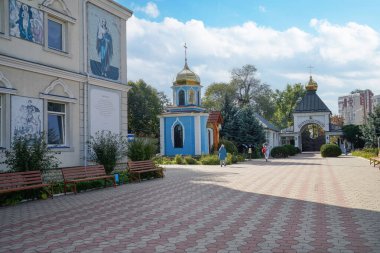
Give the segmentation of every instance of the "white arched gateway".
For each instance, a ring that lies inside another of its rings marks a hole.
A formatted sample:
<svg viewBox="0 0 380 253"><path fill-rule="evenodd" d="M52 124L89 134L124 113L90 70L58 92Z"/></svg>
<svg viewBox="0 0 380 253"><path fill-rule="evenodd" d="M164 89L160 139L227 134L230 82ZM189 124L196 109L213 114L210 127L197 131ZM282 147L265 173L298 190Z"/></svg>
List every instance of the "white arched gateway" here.
<svg viewBox="0 0 380 253"><path fill-rule="evenodd" d="M331 112L328 108L316 93L318 86L316 82L315 82L310 75L310 79L306 87L307 91L306 94L298 104L293 112L294 122L294 126L282 130L280 134L282 144L291 144L299 148L303 151L319 151L321 146L326 143L333 141L340 145L341 140L340 136L343 134L340 128L330 123Z"/></svg>

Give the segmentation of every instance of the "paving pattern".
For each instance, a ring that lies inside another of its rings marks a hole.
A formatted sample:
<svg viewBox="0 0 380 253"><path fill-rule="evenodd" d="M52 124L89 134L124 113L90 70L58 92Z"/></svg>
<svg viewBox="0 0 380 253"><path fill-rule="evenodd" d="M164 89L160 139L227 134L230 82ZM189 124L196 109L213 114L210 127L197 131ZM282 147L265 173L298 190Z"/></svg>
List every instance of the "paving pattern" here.
<svg viewBox="0 0 380 253"><path fill-rule="evenodd" d="M166 166L166 178L154 180L87 192L76 195L59 196L45 201L31 201L11 207L0 208L0 252L221 252L380 252L380 171L370 166L366 160L349 156L338 158L322 158L317 154L300 154L293 158L265 161L254 160L225 167L215 166L206 166L174 165Z"/></svg>

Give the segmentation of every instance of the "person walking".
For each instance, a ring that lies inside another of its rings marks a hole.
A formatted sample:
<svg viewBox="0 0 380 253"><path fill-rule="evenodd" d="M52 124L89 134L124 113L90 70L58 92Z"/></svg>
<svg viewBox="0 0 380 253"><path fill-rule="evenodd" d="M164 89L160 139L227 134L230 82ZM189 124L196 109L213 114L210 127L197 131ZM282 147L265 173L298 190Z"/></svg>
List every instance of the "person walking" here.
<svg viewBox="0 0 380 253"><path fill-rule="evenodd" d="M266 143L264 143L262 148L262 152L265 158L266 162L268 162L270 152L270 148L268 144Z"/></svg>
<svg viewBox="0 0 380 253"><path fill-rule="evenodd" d="M224 144L222 144L218 152L219 156L220 164L222 168L223 165L226 166L226 162L225 160L227 155L226 148L225 149Z"/></svg>

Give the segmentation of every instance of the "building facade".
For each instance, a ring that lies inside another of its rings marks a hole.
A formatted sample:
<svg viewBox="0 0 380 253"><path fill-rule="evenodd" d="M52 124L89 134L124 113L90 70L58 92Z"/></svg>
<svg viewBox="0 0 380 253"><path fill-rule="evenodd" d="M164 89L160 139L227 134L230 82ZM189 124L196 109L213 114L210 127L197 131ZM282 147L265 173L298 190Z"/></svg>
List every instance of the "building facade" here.
<svg viewBox="0 0 380 253"><path fill-rule="evenodd" d="M177 75L172 87L173 93L173 106L167 107L166 112L160 115L160 151L161 155L170 156L174 156L178 154L183 155L196 155L209 154L210 133L207 128L207 124L209 115L204 108L201 107L201 90L200 79L198 75L191 71L187 64L187 59L185 59L185 66Z"/></svg>
<svg viewBox="0 0 380 253"><path fill-rule="evenodd" d="M0 0L0 146L2 150L10 148L13 136L23 136L27 137L44 132L50 149L55 152L62 166L71 166L87 164L87 141L98 131L104 130L127 135L127 90L128 92L126 69L126 22L132 14L130 10L110 0ZM0 161L4 160L4 154L0 150Z"/></svg>
<svg viewBox="0 0 380 253"><path fill-rule="evenodd" d="M368 114L372 112L373 108L373 95L372 91L367 89L367 90L358 91L358 92L344 96L338 98L339 115L344 118L344 125L352 124L357 125L361 125L366 123L368 118Z"/></svg>
<svg viewBox="0 0 380 253"><path fill-rule="evenodd" d="M260 115L256 113L255 116L261 126L263 127L265 136L266 143L271 147L275 147L280 145L280 129L270 122Z"/></svg>
<svg viewBox="0 0 380 253"><path fill-rule="evenodd" d="M301 149L301 151L320 151L321 146L326 143L330 143L330 138L333 136L340 136L344 133L339 128L331 124L330 121L331 111L324 103L317 94L318 85L311 77L306 87L307 93L298 104L293 112L294 125L286 129L281 130L280 136L281 136L281 144L290 144Z"/></svg>
<svg viewBox="0 0 380 253"><path fill-rule="evenodd" d="M380 105L380 95L376 95L374 96L373 97L373 106L375 109L375 107Z"/></svg>

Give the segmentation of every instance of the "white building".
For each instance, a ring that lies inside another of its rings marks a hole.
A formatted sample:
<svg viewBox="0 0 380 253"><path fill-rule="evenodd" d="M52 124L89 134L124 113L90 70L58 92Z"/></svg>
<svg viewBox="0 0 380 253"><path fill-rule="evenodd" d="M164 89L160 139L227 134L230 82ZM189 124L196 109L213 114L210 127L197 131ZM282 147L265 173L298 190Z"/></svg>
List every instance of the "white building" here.
<svg viewBox="0 0 380 253"><path fill-rule="evenodd" d="M56 152L62 166L84 165L87 159L86 144L90 136L99 130L109 130L116 133L127 134L127 90L128 92L126 69L126 22L132 14L130 10L110 0L0 0L0 149L9 149L13 135L30 135L41 132L47 133L47 141L52 150ZM4 159L0 150L0 162Z"/></svg>
<svg viewBox="0 0 380 253"><path fill-rule="evenodd" d="M366 123L368 116L368 114L372 112L373 106L373 92L367 89L359 92L340 97L338 99L339 115L344 118L344 125L352 124L357 125L361 125Z"/></svg>
<svg viewBox="0 0 380 253"><path fill-rule="evenodd" d="M374 96L373 97L373 107L375 107L379 105L380 105L380 95L376 95Z"/></svg>

